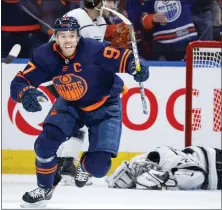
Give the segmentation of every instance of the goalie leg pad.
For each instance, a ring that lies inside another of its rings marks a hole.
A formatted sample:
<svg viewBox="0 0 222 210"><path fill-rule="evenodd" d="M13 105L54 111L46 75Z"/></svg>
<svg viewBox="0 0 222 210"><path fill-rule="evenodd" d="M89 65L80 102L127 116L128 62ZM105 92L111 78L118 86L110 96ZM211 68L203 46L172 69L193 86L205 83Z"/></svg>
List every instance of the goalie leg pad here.
<svg viewBox="0 0 222 210"><path fill-rule="evenodd" d="M57 156L60 157L71 157L75 159L76 160L78 160L78 156L79 152L81 149L83 145L85 136L85 131L80 129L75 135L68 140L61 144L57 152Z"/></svg>
<svg viewBox="0 0 222 210"><path fill-rule="evenodd" d="M133 188L135 185L133 180L132 177L131 171L128 165L128 162L125 161L121 163L111 175L107 177L106 182L107 182L109 187L112 188L120 188L124 189Z"/></svg>
<svg viewBox="0 0 222 210"><path fill-rule="evenodd" d="M61 157L71 157L75 159L76 160L78 160L78 155L82 147L83 143L83 141L75 137L71 137L71 138L63 143L64 145L63 144L63 149L61 153Z"/></svg>
<svg viewBox="0 0 222 210"><path fill-rule="evenodd" d="M177 169L179 170L174 173L174 178L175 178L177 182L177 186L182 190L191 190L200 189L205 179L205 177L203 173L199 171L193 171L185 169Z"/></svg>

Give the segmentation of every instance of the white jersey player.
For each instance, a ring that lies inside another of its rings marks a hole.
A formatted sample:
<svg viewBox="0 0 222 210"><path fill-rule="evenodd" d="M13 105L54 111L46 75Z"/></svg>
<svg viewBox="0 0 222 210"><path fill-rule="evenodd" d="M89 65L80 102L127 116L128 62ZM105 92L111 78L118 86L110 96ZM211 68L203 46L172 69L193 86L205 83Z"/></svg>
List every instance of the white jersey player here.
<svg viewBox="0 0 222 210"><path fill-rule="evenodd" d="M153 151L135 157L128 162L124 161L107 179L108 186L114 188L125 188L148 189L152 190L155 189L172 189L183 190L206 189L210 190L221 189L222 170L222 165L221 161L222 155L222 151L217 149L198 147L192 147L186 148L182 151L176 149L171 147L167 147L159 147Z"/></svg>
<svg viewBox="0 0 222 210"><path fill-rule="evenodd" d="M214 148L206 147L200 147L192 146L184 149L183 152L190 156L190 157L194 158L199 162L204 165L204 168L206 172L206 176L204 186L201 186L205 189L210 190L222 189L222 150Z"/></svg>
<svg viewBox="0 0 222 210"><path fill-rule="evenodd" d="M100 10L102 10L101 7L103 3L101 0L95 0L93 1L84 1L84 8L79 8L68 12L65 16L70 16L75 17L78 21L80 25L81 36L91 38L103 42L106 30L107 25L105 20L103 16L100 15Z"/></svg>
<svg viewBox="0 0 222 210"><path fill-rule="evenodd" d="M109 38L111 33L113 36L113 32L116 36L114 41L122 46L125 44L121 42L127 42L125 38L129 32L125 26L121 24L115 24L107 26L106 22L103 16L107 16L109 13L106 11L101 9L104 3L102 0L84 0L84 7L72 10L65 14L64 16L70 16L75 17L80 25L80 30L81 36L88 38L92 38L97 40L103 42L105 36ZM87 180L86 186L92 184L91 178L87 179L86 173L76 171L76 168L74 164L74 160L77 160L80 149L83 145L84 133L85 131L81 130L75 137L72 137L67 141L62 144L57 152L57 156L62 158L61 161L61 171L63 178L60 184L67 185L74 185L74 178L76 183L78 181L78 177L82 180ZM51 85L47 87L54 96L57 95L54 87ZM111 2L105 6L112 6ZM81 136L80 138L77 136Z"/></svg>

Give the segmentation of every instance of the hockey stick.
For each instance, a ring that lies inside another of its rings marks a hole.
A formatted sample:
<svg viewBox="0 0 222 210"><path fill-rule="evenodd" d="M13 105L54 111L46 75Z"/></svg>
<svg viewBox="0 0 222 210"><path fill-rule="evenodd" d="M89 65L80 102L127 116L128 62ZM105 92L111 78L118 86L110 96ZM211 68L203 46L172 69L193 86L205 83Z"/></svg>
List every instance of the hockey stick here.
<svg viewBox="0 0 222 210"><path fill-rule="evenodd" d="M36 16L30 11L29 12L29 8L28 10L24 5L21 5L21 7L23 10L24 11L29 15L40 22L41 23L49 28L49 29L54 30L51 26L40 19Z"/></svg>
<svg viewBox="0 0 222 210"><path fill-rule="evenodd" d="M54 31L54 30L50 25L43 21L35 15L27 8L23 5L21 5L21 7L23 10L25 12L32 17L44 25L50 29ZM52 35L49 41L49 42L53 40L54 39L54 35Z"/></svg>
<svg viewBox="0 0 222 210"><path fill-rule="evenodd" d="M19 54L21 50L21 46L19 44L15 44L10 51L8 56L4 59L3 58L2 63L9 64L16 58L17 58L17 57Z"/></svg>
<svg viewBox="0 0 222 210"><path fill-rule="evenodd" d="M136 68L136 70L138 73L141 69L141 67L138 52L136 41L135 34L132 23L123 15L116 11L106 7L103 7L101 8L111 12L117 16L129 27L130 33L130 41L131 39L132 48L134 56ZM148 114L147 104L146 101L145 96L144 87L142 82L139 82L140 92L142 102L143 112L144 114Z"/></svg>

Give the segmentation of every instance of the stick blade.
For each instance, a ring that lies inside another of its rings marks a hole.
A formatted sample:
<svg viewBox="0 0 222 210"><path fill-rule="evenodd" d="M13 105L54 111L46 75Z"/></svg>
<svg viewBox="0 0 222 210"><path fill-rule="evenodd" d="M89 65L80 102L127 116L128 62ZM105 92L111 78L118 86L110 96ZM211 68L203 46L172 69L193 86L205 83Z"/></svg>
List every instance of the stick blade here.
<svg viewBox="0 0 222 210"><path fill-rule="evenodd" d="M21 50L21 45L17 44L15 44L9 53L9 54L3 61L3 63L10 64L16 57L17 59L17 57L19 54Z"/></svg>
<svg viewBox="0 0 222 210"><path fill-rule="evenodd" d="M21 45L17 44L15 44L9 53L10 57L11 56L17 57L19 54L21 50Z"/></svg>

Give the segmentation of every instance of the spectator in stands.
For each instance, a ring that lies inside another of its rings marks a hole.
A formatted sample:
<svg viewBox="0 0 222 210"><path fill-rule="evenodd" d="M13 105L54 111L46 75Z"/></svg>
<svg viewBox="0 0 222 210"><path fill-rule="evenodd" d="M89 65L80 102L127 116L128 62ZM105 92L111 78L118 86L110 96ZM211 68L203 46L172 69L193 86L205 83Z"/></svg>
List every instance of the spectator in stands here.
<svg viewBox="0 0 222 210"><path fill-rule="evenodd" d="M107 24L117 24L122 22L122 20L117 16L111 12L109 12L105 10L103 10L103 16ZM118 11L118 5L119 1L115 0L111 0L107 1L104 5L106 6L104 7L107 7L114 10Z"/></svg>
<svg viewBox="0 0 222 210"><path fill-rule="evenodd" d="M190 1L185 0L175 1L177 0L167 1L150 0L148 1L144 1L142 8L143 13L141 18L141 22L143 26L146 30L151 30L153 35L152 48L152 59L157 60L167 60L172 61L183 60L185 56L186 52L186 48L189 42L193 41L197 39L197 33L195 27L193 23L192 18L190 11Z"/></svg>
<svg viewBox="0 0 222 210"><path fill-rule="evenodd" d="M212 15L211 8L213 0L192 0L192 6L191 8L193 19L194 24L198 33L198 39L201 40L213 40L213 28Z"/></svg>
<svg viewBox="0 0 222 210"><path fill-rule="evenodd" d="M221 23L222 25L221 20L222 17L221 12L222 12L220 7L219 4L220 0L214 0L212 4L211 10L212 14L213 30L213 40L221 41L220 40L220 35Z"/></svg>
<svg viewBox="0 0 222 210"><path fill-rule="evenodd" d="M221 11L221 21L220 34L220 39L222 42L222 1L220 0L218 0Z"/></svg>
<svg viewBox="0 0 222 210"><path fill-rule="evenodd" d="M34 18L27 14L21 9L20 4L20 0L2 0L2 25L1 29L2 33L2 46L1 50L2 54L2 57L6 57L14 44L19 44L22 46L21 51L18 57L21 58L29 58L31 55L33 50L42 44L46 42L46 37L41 33L40 28L40 24ZM35 0L35 6L38 7L38 2L39 1Z"/></svg>
<svg viewBox="0 0 222 210"><path fill-rule="evenodd" d="M140 18L143 4L143 1L133 0L120 0L119 3L119 12L120 12L126 16L133 24L136 36L138 49L140 56L141 56L146 59L150 59L151 47L152 33L146 30L141 26Z"/></svg>
<svg viewBox="0 0 222 210"><path fill-rule="evenodd" d="M32 0L21 0L23 5L32 13L47 24L52 27L53 26L56 19L62 16L69 11L76 8L80 7L80 0L38 0L39 4L39 8L35 6L35 2ZM49 27L41 23L40 22L41 28L41 30L46 34L48 34L48 39L52 36L53 32Z"/></svg>

